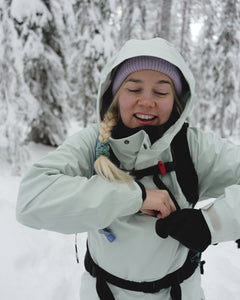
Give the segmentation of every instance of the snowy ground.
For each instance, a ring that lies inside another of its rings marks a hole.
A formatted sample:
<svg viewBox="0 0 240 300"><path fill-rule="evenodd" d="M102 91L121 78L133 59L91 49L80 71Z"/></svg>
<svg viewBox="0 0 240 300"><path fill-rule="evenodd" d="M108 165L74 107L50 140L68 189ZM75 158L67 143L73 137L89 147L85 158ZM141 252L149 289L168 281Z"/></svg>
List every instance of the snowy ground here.
<svg viewBox="0 0 240 300"><path fill-rule="evenodd" d="M74 248L74 235L64 235L51 232L34 230L23 226L15 221L15 206L20 177L15 177L8 175L8 169L1 170L0 183L0 234L1 238L0 255L0 299L3 300L73 300L79 300L80 279L83 269L83 258L85 250L85 242L86 236L82 233L78 238L78 242L80 254L80 264L76 264ZM205 273L202 278L203 282L203 286L207 300L240 300L240 251L234 242L230 242L215 246L210 246L204 255L204 259L206 260ZM29 164L36 160L53 149L35 144L30 144L31 159Z"/></svg>

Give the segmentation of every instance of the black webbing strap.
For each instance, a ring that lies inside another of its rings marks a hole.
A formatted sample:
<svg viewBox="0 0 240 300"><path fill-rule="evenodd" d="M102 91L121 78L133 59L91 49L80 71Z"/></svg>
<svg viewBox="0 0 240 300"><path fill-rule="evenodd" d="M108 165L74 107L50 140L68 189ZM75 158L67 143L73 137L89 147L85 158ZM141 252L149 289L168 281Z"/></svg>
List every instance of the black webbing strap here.
<svg viewBox="0 0 240 300"><path fill-rule="evenodd" d="M157 173L153 175L153 181L156 186L161 190L167 190L169 194L169 195L174 203L175 206L178 211L180 208L180 207L176 199L172 193L159 177Z"/></svg>
<svg viewBox="0 0 240 300"><path fill-rule="evenodd" d="M175 170L175 164L174 162L170 162L164 163L160 161L159 161L157 165L143 169L139 170L133 170L130 174L132 175L138 180L145 176L148 176L153 175L153 181L158 188L162 190L167 190L169 194L175 205L176 209L180 209L180 208L175 198L171 192L167 187L162 181L159 177L159 174L164 174L168 172L171 172Z"/></svg>
<svg viewBox="0 0 240 300"><path fill-rule="evenodd" d="M176 165L175 170L178 182L188 202L194 205L196 204L199 198L198 177L197 173L194 166L190 153L187 137L188 123L184 123L181 129L174 138L171 144L171 148L173 159Z"/></svg>
<svg viewBox="0 0 240 300"><path fill-rule="evenodd" d="M188 124L184 123L181 129L174 138L171 144L171 150L173 158L173 161L164 163L159 161L157 165L144 169L131 171L130 174L134 176L138 180L145 176L153 175L153 180L156 186L160 189L167 190L175 205L178 210L179 206L175 198L171 192L159 177L159 174L164 174L168 172L174 171L176 172L177 180L188 202L195 205L199 198L198 191L198 176L195 169L192 161L188 144L187 136L187 132Z"/></svg>
<svg viewBox="0 0 240 300"><path fill-rule="evenodd" d="M174 171L175 167L175 163L173 162L168 162L163 164L162 162L159 162L157 165L146 168L145 169L137 170L132 171L131 173L137 180L142 178L142 177L151 175L156 174L164 174L164 173ZM161 172L161 168L159 167L159 163L162 163L163 167L164 165L165 172Z"/></svg>
<svg viewBox="0 0 240 300"><path fill-rule="evenodd" d="M137 292L152 293L157 293L162 289L171 287L170 294L173 300L181 300L181 290L180 285L183 281L191 276L199 265L199 261L195 261L193 258L196 256L196 252L190 250L186 260L182 267L175 271L167 275L163 278L155 281L147 282L138 282L126 280L115 276L106 271L97 265L96 265L91 256L88 247L86 253L84 262L86 270L94 277L96 278L96 287L98 295L101 300L113 300L115 299L107 283L112 284L120 288Z"/></svg>
<svg viewBox="0 0 240 300"><path fill-rule="evenodd" d="M164 174L175 170L175 163L173 162L162 163L160 160L157 165L143 169L139 170L133 170L131 173L137 180L140 179L145 176L153 175L153 181L156 186L161 190L167 190L169 194L175 205L176 209L180 209L179 205L178 205L177 201L174 196L168 188L159 177L159 174Z"/></svg>

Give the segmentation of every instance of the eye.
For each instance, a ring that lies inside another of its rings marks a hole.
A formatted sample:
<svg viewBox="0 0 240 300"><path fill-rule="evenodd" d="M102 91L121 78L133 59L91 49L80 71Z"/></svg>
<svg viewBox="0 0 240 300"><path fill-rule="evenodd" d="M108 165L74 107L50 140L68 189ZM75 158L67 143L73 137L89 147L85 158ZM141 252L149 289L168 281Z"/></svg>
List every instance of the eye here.
<svg viewBox="0 0 240 300"><path fill-rule="evenodd" d="M140 89L129 89L127 90L131 93L136 93L140 92Z"/></svg>
<svg viewBox="0 0 240 300"><path fill-rule="evenodd" d="M163 92L159 92L155 91L155 94L158 96L165 96L169 93L165 92L167 93Z"/></svg>

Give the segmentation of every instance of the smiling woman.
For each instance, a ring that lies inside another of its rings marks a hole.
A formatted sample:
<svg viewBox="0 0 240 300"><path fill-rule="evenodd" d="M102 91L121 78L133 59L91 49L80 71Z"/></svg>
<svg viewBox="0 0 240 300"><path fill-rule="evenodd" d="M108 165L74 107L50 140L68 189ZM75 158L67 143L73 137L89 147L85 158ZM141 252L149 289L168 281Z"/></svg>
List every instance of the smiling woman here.
<svg viewBox="0 0 240 300"><path fill-rule="evenodd" d="M240 205L238 200L240 192L240 149L226 140L221 139L213 134L206 133L185 123L191 111L194 100L194 80L187 64L174 46L162 39L128 41L103 69L97 104L99 124L94 124L69 138L63 145L34 165L24 178L20 186L17 208L17 219L25 225L66 233L88 232L88 246L85 259L86 270L82 278L80 299L85 300L134 300L203 300L199 268L200 252L204 251L209 245L240 238ZM217 197L216 201L199 209L193 208L197 201Z"/></svg>
<svg viewBox="0 0 240 300"><path fill-rule="evenodd" d="M152 56L140 56L130 58L122 62L116 69L113 77L112 94L114 98L108 110L105 114L104 119L101 123L99 139L101 143L106 143L111 135L119 138L120 136L132 134L128 130L136 128L137 132L145 127L149 135L152 144L180 117L182 110L182 106L177 98L181 96L183 83L181 72L176 66L163 59ZM118 168L109 160L104 155L100 155L95 162L95 169L97 173L102 175L107 180L131 182L133 178L125 172Z"/></svg>
<svg viewBox="0 0 240 300"><path fill-rule="evenodd" d="M161 125L168 121L172 111L174 102L174 89L170 78L163 73L151 70L142 70L130 74L124 82L119 93L119 106L121 119L126 127L133 128L141 126L156 125L154 126Z"/></svg>

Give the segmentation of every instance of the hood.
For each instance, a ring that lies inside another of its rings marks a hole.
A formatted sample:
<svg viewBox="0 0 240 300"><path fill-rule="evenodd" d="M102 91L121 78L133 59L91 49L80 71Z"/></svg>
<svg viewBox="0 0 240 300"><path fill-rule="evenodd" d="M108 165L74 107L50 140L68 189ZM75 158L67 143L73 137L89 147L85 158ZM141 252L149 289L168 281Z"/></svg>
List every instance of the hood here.
<svg viewBox="0 0 240 300"><path fill-rule="evenodd" d="M179 99L183 108L183 112L178 120L169 130L175 135L186 119L191 111L194 100L194 94L195 82L192 74L183 58L176 48L172 44L165 40L160 38L155 38L148 40L137 40L133 39L128 41L124 45L108 63L102 71L97 101L97 114L99 123L102 119L104 114L112 101L111 86L114 73L118 65L127 59L139 56L152 56L164 59L178 67L183 76L183 91L182 95Z"/></svg>

